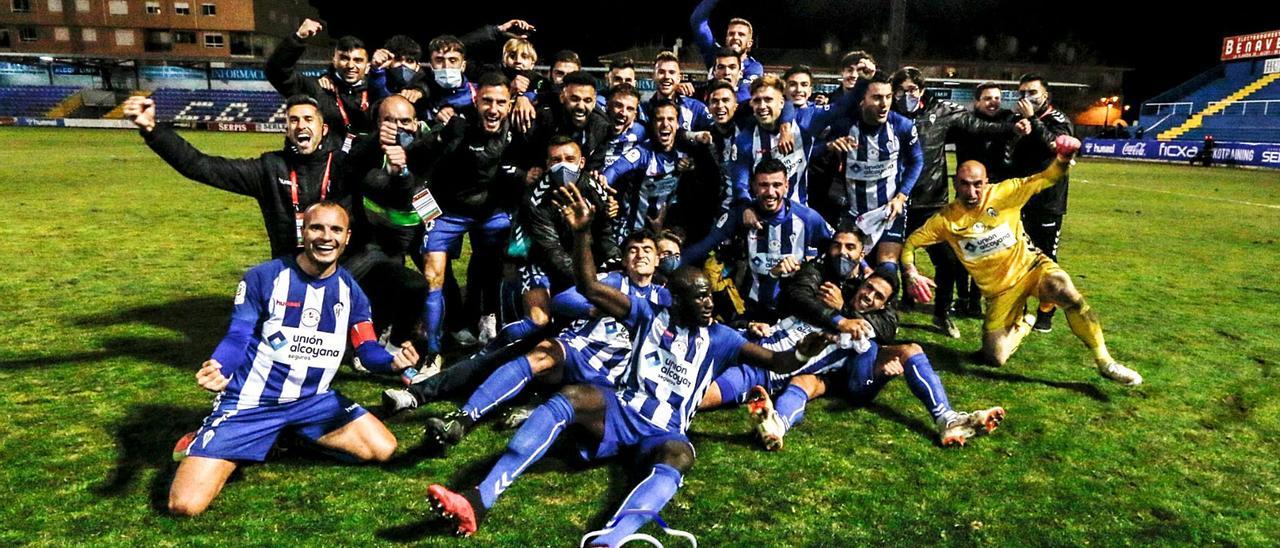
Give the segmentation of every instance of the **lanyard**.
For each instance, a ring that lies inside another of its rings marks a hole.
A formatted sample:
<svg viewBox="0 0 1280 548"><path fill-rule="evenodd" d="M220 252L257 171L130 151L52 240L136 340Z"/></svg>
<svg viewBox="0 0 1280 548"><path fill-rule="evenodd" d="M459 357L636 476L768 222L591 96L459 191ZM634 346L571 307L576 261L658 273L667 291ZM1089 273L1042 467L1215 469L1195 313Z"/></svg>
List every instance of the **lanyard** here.
<svg viewBox="0 0 1280 548"><path fill-rule="evenodd" d="M343 105L341 94L335 90L334 94L336 103L344 124L348 129L350 126L350 121ZM361 104L360 102L361 113L368 109L368 103L367 99L368 91L366 90L361 93Z"/></svg>
<svg viewBox="0 0 1280 548"><path fill-rule="evenodd" d="M327 157L326 166L321 184L320 199L322 202L326 197L330 182L330 170L333 154L331 151ZM299 208L298 186L296 169L290 169L290 182L292 203L296 213L300 213Z"/></svg>

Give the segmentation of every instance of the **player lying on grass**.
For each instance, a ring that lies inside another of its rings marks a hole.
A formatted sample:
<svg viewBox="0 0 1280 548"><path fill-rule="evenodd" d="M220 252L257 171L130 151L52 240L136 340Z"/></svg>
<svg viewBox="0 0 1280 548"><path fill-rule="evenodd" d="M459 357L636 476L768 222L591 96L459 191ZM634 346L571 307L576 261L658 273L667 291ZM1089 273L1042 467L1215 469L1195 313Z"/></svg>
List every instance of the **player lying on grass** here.
<svg viewBox="0 0 1280 548"><path fill-rule="evenodd" d="M567 386L534 411L516 433L495 466L478 486L456 493L440 485L430 486L428 495L436 509L453 522L458 534L471 535L499 497L525 469L537 461L568 426L579 425L587 432L584 457L599 459L617 455L620 450L632 450L649 473L623 502L612 523L592 544L613 546L648 522L671 499L694 460L695 452L685 433L698 405L714 377L732 364L743 362L782 373L799 369L830 342L828 337L815 332L799 343L794 352L773 352L747 341L732 328L714 322L711 286L704 273L694 267L679 268L668 281L673 303L670 309L654 308L648 300L635 298L597 280L588 227L595 211L573 186L556 190L566 222L575 229L574 262L576 287L600 313L619 319L632 332L636 346L615 390L588 384Z"/></svg>
<svg viewBox="0 0 1280 548"><path fill-rule="evenodd" d="M1025 317L1027 299L1032 296L1063 309L1072 332L1092 351L1099 373L1106 378L1130 386L1142 384L1142 375L1116 362L1108 352L1098 317L1076 288L1068 274L1031 244L1022 227L1021 209L1032 196L1066 180L1072 158L1081 145L1077 139L1063 135L1056 140L1057 158L1045 171L1029 177L1009 179L996 184L989 184L985 167L977 161L967 161L959 166L955 177L956 198L909 237L902 251L902 262L911 284L910 290L920 303L932 300L933 281L918 272L914 264L914 251L942 241L950 245L987 300L982 351L984 358L996 367L1004 365L1031 328L1035 316Z"/></svg>
<svg viewBox="0 0 1280 548"><path fill-rule="evenodd" d="M1004 409L997 407L968 413L957 412L951 407L945 389L920 346L915 344L885 344L894 334L869 334L871 339L852 340L852 344L829 347L817 355L804 369L788 374L773 373L747 365L734 366L717 378L702 401L700 408L716 407L728 402L745 403L757 425L756 429L765 448L772 451L782 449L785 432L802 422L807 401L833 391L852 403L862 405L870 403L887 383L897 376L903 376L909 388L930 414L938 429L942 446L964 445L968 438L993 431L1005 417ZM876 316L897 314L886 306L896 295L896 272L880 268L859 285L846 310L852 320L870 321L875 325L896 325L896 321L882 322ZM776 352L791 350L802 337L821 329L794 317L789 317L772 326L752 324L749 330L759 345ZM776 408L770 396L777 397Z"/></svg>
<svg viewBox="0 0 1280 548"><path fill-rule="evenodd" d="M503 403L515 397L535 378L550 384L591 384L611 389L624 369L632 347L631 331L612 317L593 314L590 305L576 289L570 289L553 298L552 309L557 315L581 318L575 324L555 337L544 340L528 353L501 366L481 384L458 410L441 418L429 418L426 424L424 443L432 449L443 449L458 443L476 422ZM606 274L600 281L634 298L646 300L656 308L670 307L670 295L667 290L653 283L653 276L658 262L654 238L646 232L635 232L623 241L623 271ZM403 391L408 398L413 399L408 390Z"/></svg>
<svg viewBox="0 0 1280 548"><path fill-rule="evenodd" d="M173 451L181 461L170 489L169 509L172 514L191 516L203 513L239 463L263 461L279 434L286 428L342 458L359 461L387 461L394 453L398 441L375 416L328 387L345 353L347 333L364 366L372 371L393 372L413 365L419 357L408 341L393 356L377 343L367 299L350 274L337 263L349 238L347 212L335 202L319 202L306 209L303 219L303 250L297 255L277 258L250 269L238 286L229 332L195 376L200 387L217 393L213 410L198 430L183 437Z"/></svg>

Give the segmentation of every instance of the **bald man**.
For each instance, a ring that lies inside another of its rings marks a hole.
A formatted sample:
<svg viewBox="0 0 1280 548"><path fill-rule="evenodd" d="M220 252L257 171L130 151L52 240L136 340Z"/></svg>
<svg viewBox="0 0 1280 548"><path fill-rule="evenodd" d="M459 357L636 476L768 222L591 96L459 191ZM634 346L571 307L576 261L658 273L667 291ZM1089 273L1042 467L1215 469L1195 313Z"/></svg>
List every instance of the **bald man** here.
<svg viewBox="0 0 1280 548"><path fill-rule="evenodd" d="M914 264L914 251L942 241L949 244L979 287L987 302L982 352L991 365L1003 366L1031 328L1034 316L1025 316L1027 299L1033 296L1042 302L1063 308L1072 332L1093 352L1096 365L1101 376L1132 387L1143 382L1140 374L1116 362L1108 352L1098 317L1075 287L1069 275L1030 242L1022 226L1021 209L1034 195L1066 181L1072 157L1081 143L1071 136L1060 136L1055 144L1057 157L1047 169L1030 177L1009 179L993 185L989 183L985 167L977 161L968 161L958 167L955 179L955 198L908 238L903 248L901 258L913 292L921 303L932 299L933 281L919 273Z"/></svg>
<svg viewBox="0 0 1280 548"><path fill-rule="evenodd" d="M369 302L349 273L337 264L350 238L348 215L336 202L321 201L307 208L302 218L302 252L268 261L248 270L237 289L228 333L195 375L199 387L217 393L213 410L199 429L183 437L174 449L174 458L181 460L172 482L168 505L171 513L182 516L202 514L239 464L263 461L279 435L286 430L348 460L381 462L390 459L397 447L397 440L377 418L329 387L346 350L348 336L357 356L368 370L391 373L408 367L419 359L411 344L390 353L379 344L370 322Z"/></svg>
<svg viewBox="0 0 1280 548"><path fill-rule="evenodd" d="M381 154L365 159L365 167L353 189L353 216L350 246L341 263L365 290L373 311L373 320L378 334L388 330L389 343L397 347L407 341L417 342L417 325L421 318L427 293L427 285L420 273L405 267L406 254L420 263L420 246L425 230L424 222L412 205L415 193L425 188L423 180L408 160L405 149L418 137L419 126L412 103L402 96L392 95L383 100L378 107L379 133L368 137L379 141L364 148L381 149Z"/></svg>

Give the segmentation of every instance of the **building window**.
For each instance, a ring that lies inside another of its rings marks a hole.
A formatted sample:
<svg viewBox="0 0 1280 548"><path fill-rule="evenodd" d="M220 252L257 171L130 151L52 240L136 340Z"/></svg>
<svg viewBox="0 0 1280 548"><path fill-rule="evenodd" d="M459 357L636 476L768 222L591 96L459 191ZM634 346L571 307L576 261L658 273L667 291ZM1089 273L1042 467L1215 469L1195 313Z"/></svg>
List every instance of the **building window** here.
<svg viewBox="0 0 1280 548"><path fill-rule="evenodd" d="M83 28L81 38L83 42L97 42L97 37L96 30L91 28Z"/></svg>
<svg viewBox="0 0 1280 548"><path fill-rule="evenodd" d="M172 34L166 31L147 30L143 49L148 52L167 52L172 50L173 39Z"/></svg>
<svg viewBox="0 0 1280 548"><path fill-rule="evenodd" d="M190 15L191 13L190 6L188 2L175 2L174 5L175 13L178 15Z"/></svg>
<svg viewBox="0 0 1280 548"><path fill-rule="evenodd" d="M180 44L192 44L196 43L195 33L192 31L179 31L175 30L173 33L173 42Z"/></svg>
<svg viewBox="0 0 1280 548"><path fill-rule="evenodd" d="M110 0L108 4L109 14L114 15L128 15L128 4L126 0Z"/></svg>
<svg viewBox="0 0 1280 548"><path fill-rule="evenodd" d="M30 0L11 0L11 6L12 12L22 13L26 13L31 11L30 4Z"/></svg>
<svg viewBox="0 0 1280 548"><path fill-rule="evenodd" d="M159 1L149 0L145 4L145 10L147 14L153 15L157 15L161 13L161 7Z"/></svg>
<svg viewBox="0 0 1280 548"><path fill-rule="evenodd" d="M38 40L38 34L35 27L20 27L19 32L20 40L24 42L33 42Z"/></svg>
<svg viewBox="0 0 1280 548"><path fill-rule="evenodd" d="M6 29L0 29L0 48L10 48L12 47L11 43L10 32Z"/></svg>
<svg viewBox="0 0 1280 548"><path fill-rule="evenodd" d="M219 33L206 33L204 36L204 47L212 49L224 48L224 36Z"/></svg>
<svg viewBox="0 0 1280 548"><path fill-rule="evenodd" d="M66 42L70 40L70 32L68 27L56 27L54 30L54 37L56 41L62 42Z"/></svg>
<svg viewBox="0 0 1280 548"><path fill-rule="evenodd" d="M202 6L202 14L205 16L215 16L217 12L216 5L211 3L203 3Z"/></svg>
<svg viewBox="0 0 1280 548"><path fill-rule="evenodd" d="M252 34L247 32L232 32L230 36L229 53L234 56L251 56L255 55L255 51Z"/></svg>
<svg viewBox="0 0 1280 548"><path fill-rule="evenodd" d="M76 0L76 11L82 13L86 13L90 11L90 0Z"/></svg>
<svg viewBox="0 0 1280 548"><path fill-rule="evenodd" d="M59 13L63 11L63 0L48 0L47 4L49 12L54 13Z"/></svg>
<svg viewBox="0 0 1280 548"><path fill-rule="evenodd" d="M132 30L119 29L115 31L115 35L116 45L121 46L133 46L135 42L134 34Z"/></svg>

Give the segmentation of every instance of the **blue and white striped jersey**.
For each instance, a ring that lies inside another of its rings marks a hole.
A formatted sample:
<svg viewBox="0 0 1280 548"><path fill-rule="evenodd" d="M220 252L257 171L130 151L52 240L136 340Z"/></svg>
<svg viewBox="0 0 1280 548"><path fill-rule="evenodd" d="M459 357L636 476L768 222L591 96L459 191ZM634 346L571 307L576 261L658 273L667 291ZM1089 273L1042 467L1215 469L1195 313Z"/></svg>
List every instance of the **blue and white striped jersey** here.
<svg viewBox="0 0 1280 548"><path fill-rule="evenodd" d="M688 155L677 150L667 151L658 150L651 142L643 142L624 154L605 170L604 177L610 186L617 188L621 178L627 178L626 184L619 191L620 212L616 222L615 236L620 240L630 233L645 228L646 218L657 218L662 210L676 203L679 175L676 171L678 161Z"/></svg>
<svg viewBox="0 0 1280 548"><path fill-rule="evenodd" d="M339 266L336 273L319 280L302 271L292 258L278 258L257 266L246 273L237 290L231 322L249 322L256 326L249 343L244 350L247 359L228 376L230 382L219 398L221 408L244 409L288 403L313 395L327 392L344 354L351 326L370 321L370 308L366 296L347 271Z"/></svg>
<svg viewBox="0 0 1280 548"><path fill-rule="evenodd" d="M845 160L846 194L849 214L853 217L887 204L897 193L909 195L923 167L923 150L914 124L910 119L891 111L885 125L869 126L859 121L849 124L847 135L858 143L857 149L847 154Z"/></svg>
<svg viewBox="0 0 1280 548"><path fill-rule="evenodd" d="M622 323L610 316L577 320L557 337L561 342L578 351L588 364L595 370L602 373L613 384L623 371L634 345L630 330ZM634 285L623 272L612 272L599 275L601 282L626 294L632 299L645 300L655 307L664 309L671 307L671 298L667 288L654 284L643 286Z"/></svg>
<svg viewBox="0 0 1280 548"><path fill-rule="evenodd" d="M636 347L621 377L616 395L620 402L654 426L675 433L685 433L708 387L718 375L738 361L739 352L746 340L736 331L717 322L705 327L687 328L673 324L668 310L653 306L647 300L632 298L630 314L622 321L635 335Z"/></svg>
<svg viewBox="0 0 1280 548"><path fill-rule="evenodd" d="M834 235L834 229L815 211L799 203L785 202L782 210L771 217L761 215L762 229L749 229L742 226L742 212L753 204L739 205L732 210L723 224L714 227L709 235L701 241L686 247L682 255L682 264L700 264L715 247L738 234L744 236L747 257L751 274L751 285L745 296L750 300L766 308L775 307L780 290L780 279L772 276L769 271L786 257L793 257L799 264L809 258L816 257Z"/></svg>
<svg viewBox="0 0 1280 548"><path fill-rule="evenodd" d="M750 199L749 180L755 166L768 156L779 160L786 166L789 184L788 198L797 203L807 206L807 179L809 158L813 145L813 137L797 123L789 124L795 143L793 151L789 154L780 154L777 150L780 134L779 130L769 131L764 129L753 121L740 131L735 140L735 161L731 166L735 201L742 202Z"/></svg>
<svg viewBox="0 0 1280 548"><path fill-rule="evenodd" d="M676 95L674 100L678 107L678 122L680 128L689 131L705 128L713 122L712 118L706 106L703 102L693 98L681 95ZM638 114L638 120L647 124L652 120L654 104L662 98L655 94L650 100L642 102Z"/></svg>
<svg viewBox="0 0 1280 548"><path fill-rule="evenodd" d="M606 169L629 151L633 149L641 143L645 142L647 135L644 124L637 122L633 122L627 130L615 137L606 145L604 166Z"/></svg>
<svg viewBox="0 0 1280 548"><path fill-rule="evenodd" d="M811 333L822 332L821 328L805 322L794 316L790 316L781 320L772 326L773 331L769 336L753 342L769 350L776 352L789 352L794 350L798 343ZM818 375L835 371L843 367L860 353L852 349L842 349L839 345L831 344L826 347L801 368L789 373L767 372L771 381L780 380L806 374Z"/></svg>

